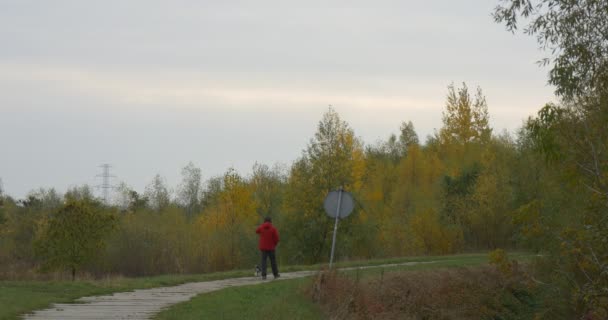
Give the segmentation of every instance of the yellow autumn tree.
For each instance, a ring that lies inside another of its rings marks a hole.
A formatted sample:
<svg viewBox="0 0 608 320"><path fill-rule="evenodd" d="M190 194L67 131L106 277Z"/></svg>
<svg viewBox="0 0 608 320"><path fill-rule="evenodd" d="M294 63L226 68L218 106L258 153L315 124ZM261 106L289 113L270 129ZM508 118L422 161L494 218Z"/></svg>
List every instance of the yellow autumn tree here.
<svg viewBox="0 0 608 320"><path fill-rule="evenodd" d="M395 234L382 227L391 216L393 212L392 203L393 192L396 186L397 178L397 166L391 149L386 150L381 146L377 147L368 147L366 151L366 171L363 186L359 193L359 199L363 205L364 209L365 221L361 222L376 230L374 239L358 247L359 255L367 256L378 255L376 256L390 255L391 251L388 245ZM389 141L394 140L390 137Z"/></svg>
<svg viewBox="0 0 608 320"><path fill-rule="evenodd" d="M206 209L198 219L198 226L204 237L204 250L207 255L206 261L214 270L235 268L252 259L252 255L256 255L255 226L259 219L256 210L255 202L253 198L252 190L246 182L232 167L224 175L222 181L222 188L212 206Z"/></svg>
<svg viewBox="0 0 608 320"><path fill-rule="evenodd" d="M515 148L508 134L494 140L489 147L485 149L480 162L482 169L476 181L472 196L473 208L469 213L469 221L475 247L486 248L496 248L510 245L513 232L512 214L513 202L513 187L510 182L512 174L509 167L515 160Z"/></svg>
<svg viewBox="0 0 608 320"><path fill-rule="evenodd" d="M421 210L410 217L409 222L413 238L414 247L420 248L424 251L417 253L430 254L444 254L453 253L459 250L462 246L462 235L459 229L446 226L441 223L439 214L434 209Z"/></svg>
<svg viewBox="0 0 608 320"><path fill-rule="evenodd" d="M474 99L472 98L467 87L464 83L462 87L456 90L453 84L449 85L445 111L443 113L443 126L440 131L440 137L445 142L452 142L460 144L465 144L473 142L488 142L491 136L491 130L488 123L489 119L486 99L482 92L481 88L477 88Z"/></svg>
<svg viewBox="0 0 608 320"><path fill-rule="evenodd" d="M456 89L453 84L448 86L448 93L446 99L446 104L442 119L443 125L436 136L438 143L436 150L445 166L447 175L454 177L460 175L463 171L472 166L478 161L481 153L486 144L490 142L492 134L492 130L489 126L489 118L486 99L480 87L478 87L473 98L471 95L466 84L464 82L461 88Z"/></svg>
<svg viewBox="0 0 608 320"><path fill-rule="evenodd" d="M436 230L442 230L442 221L434 216L440 207L440 182L444 172L443 164L432 150L414 145L409 148L407 156L399 163L397 184L393 197L393 216L386 221L386 230L395 235L390 245L393 249L394 253L398 255L423 253L440 246L437 244L422 243L416 229L422 226ZM458 243L457 239L451 239L451 243ZM434 241L444 241L436 237ZM418 221L417 225L412 223ZM424 221L423 225L420 221Z"/></svg>

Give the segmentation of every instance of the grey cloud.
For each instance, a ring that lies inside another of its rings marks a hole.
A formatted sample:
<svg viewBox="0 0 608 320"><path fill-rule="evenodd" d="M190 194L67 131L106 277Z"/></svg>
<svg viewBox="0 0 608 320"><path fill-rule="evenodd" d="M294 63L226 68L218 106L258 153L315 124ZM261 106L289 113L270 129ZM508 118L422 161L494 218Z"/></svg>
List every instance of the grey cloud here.
<svg viewBox="0 0 608 320"><path fill-rule="evenodd" d="M481 85L488 98L493 125L512 130L521 124L520 119L534 112L542 103L552 98L551 88L545 86L545 71L532 64L540 57L533 39L514 37L491 21L492 0L381 1L151 1L0 0L0 137L8 153L0 158L0 174L7 192L19 196L38 186L66 188L69 184L96 183L97 165L106 161L115 165L116 175L139 190L159 171L173 185L177 184L179 168L192 159L207 177L221 173L231 165L246 173L256 160L268 164L294 161L306 145L328 103L333 105L367 143L396 131L401 120L412 120L422 139L439 126L447 83L466 81L471 86Z"/></svg>

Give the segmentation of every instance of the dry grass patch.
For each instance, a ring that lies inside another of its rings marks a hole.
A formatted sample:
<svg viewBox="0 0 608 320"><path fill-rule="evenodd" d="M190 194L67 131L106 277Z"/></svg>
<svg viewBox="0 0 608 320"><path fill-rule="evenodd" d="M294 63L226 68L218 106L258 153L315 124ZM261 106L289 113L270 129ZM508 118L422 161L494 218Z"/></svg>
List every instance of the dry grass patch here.
<svg viewBox="0 0 608 320"><path fill-rule="evenodd" d="M532 292L534 288L522 270L516 270L508 276L494 267L486 266L482 267L428 270L422 271L404 271L387 274L371 279L362 280L333 272L322 273L317 276L310 290L311 296L321 307L329 318L334 319L519 319L532 312L535 306Z"/></svg>

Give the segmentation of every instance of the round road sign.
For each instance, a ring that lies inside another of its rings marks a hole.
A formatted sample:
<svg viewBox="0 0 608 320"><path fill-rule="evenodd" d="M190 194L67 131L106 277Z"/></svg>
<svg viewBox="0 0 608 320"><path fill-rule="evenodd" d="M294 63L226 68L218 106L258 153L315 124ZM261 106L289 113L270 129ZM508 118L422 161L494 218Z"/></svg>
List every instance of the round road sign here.
<svg viewBox="0 0 608 320"><path fill-rule="evenodd" d="M324 203L324 207L326 212L329 217L335 218L337 213L338 207L338 203L339 199L341 200L339 218L344 218L348 216L352 211L354 207L354 202L351 193L344 191L331 191L325 199ZM341 192L341 198L339 197Z"/></svg>

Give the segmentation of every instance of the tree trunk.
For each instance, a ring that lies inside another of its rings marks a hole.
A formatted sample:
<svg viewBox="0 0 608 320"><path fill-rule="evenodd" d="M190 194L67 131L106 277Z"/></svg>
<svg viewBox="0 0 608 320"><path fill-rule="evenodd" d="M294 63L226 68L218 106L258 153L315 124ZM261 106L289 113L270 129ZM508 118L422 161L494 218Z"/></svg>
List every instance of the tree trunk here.
<svg viewBox="0 0 608 320"><path fill-rule="evenodd" d="M76 269L75 267L72 267L71 272L72 277L72 281L75 281Z"/></svg>

